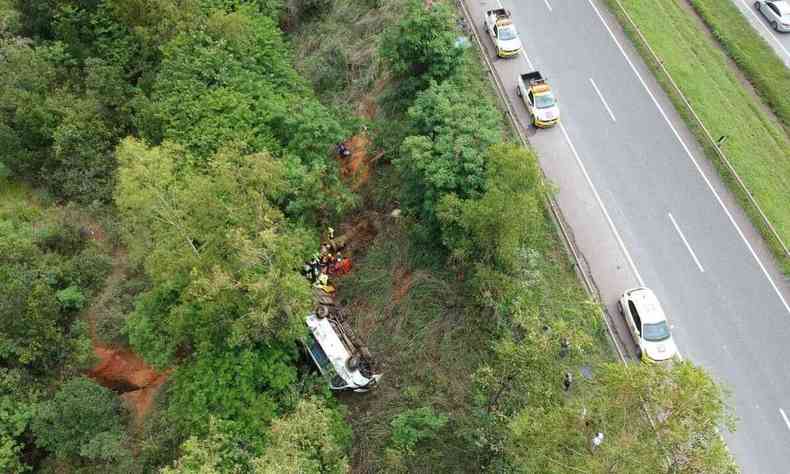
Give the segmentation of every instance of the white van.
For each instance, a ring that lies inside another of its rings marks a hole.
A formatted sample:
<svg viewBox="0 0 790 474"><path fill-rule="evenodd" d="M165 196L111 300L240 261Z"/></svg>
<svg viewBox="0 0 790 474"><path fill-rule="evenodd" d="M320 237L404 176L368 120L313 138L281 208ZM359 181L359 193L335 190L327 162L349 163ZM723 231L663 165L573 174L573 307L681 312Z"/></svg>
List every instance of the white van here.
<svg viewBox="0 0 790 474"><path fill-rule="evenodd" d="M310 332L303 342L309 354L320 371L329 381L329 385L332 390L352 390L356 392L365 392L374 387L381 377L381 374L374 374L369 357L364 357L365 350L357 349L349 332L340 321L332 317L320 317L315 314L311 314L305 319Z"/></svg>

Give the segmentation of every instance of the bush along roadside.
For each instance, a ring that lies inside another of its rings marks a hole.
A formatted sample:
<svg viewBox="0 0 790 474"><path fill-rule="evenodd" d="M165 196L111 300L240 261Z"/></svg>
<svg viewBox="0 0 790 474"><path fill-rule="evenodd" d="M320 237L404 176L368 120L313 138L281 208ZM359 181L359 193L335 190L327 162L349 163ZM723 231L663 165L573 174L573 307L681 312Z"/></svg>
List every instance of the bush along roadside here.
<svg viewBox="0 0 790 474"><path fill-rule="evenodd" d="M790 172L790 140L783 127L764 111L759 100L743 87L715 42L700 33L701 25L680 2L685 0L660 1L656 0L607 0L608 5L639 52L714 165L774 254L783 272L790 275L790 258L750 201L748 193L757 201L785 244L790 242ZM723 139L721 148L749 191L744 190L719 156L715 148L641 38L639 32L644 36L662 63L713 137ZM621 5L639 29L638 33L622 10ZM672 26L673 35L667 35L668 24Z"/></svg>

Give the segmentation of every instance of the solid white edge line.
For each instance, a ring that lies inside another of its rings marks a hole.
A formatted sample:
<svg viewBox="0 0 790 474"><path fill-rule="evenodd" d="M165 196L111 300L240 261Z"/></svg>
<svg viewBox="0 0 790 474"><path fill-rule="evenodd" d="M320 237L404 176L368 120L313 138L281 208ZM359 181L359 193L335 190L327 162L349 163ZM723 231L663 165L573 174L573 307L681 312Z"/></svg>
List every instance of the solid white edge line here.
<svg viewBox="0 0 790 474"><path fill-rule="evenodd" d="M563 124L559 122L558 126L562 132L588 184L614 235L630 267L640 286L646 286L636 266L617 229L602 200L585 167L575 146L569 136ZM527 62L530 68L534 70L532 63L524 50L522 48L522 55ZM501 2L497 0L501 8Z"/></svg>
<svg viewBox="0 0 790 474"><path fill-rule="evenodd" d="M640 286L646 286L641 276L612 219L607 210L581 159L563 124L561 122L558 126L562 132L594 196L607 220L610 227L634 274L637 279Z"/></svg>
<svg viewBox="0 0 790 474"><path fill-rule="evenodd" d="M718 194L712 184L699 165L691 152L666 114L656 98L651 91L609 26L592 0L587 0L591 6L615 43L644 88L651 98L653 102L688 156L727 216L767 279L788 313L790 313L790 307L782 294L758 256Z"/></svg>
<svg viewBox="0 0 790 474"><path fill-rule="evenodd" d="M549 2L549 0L544 0L544 2L546 5L549 11L552 12L552 8Z"/></svg>
<svg viewBox="0 0 790 474"><path fill-rule="evenodd" d="M790 428L790 421L782 408L779 408L779 411L784 421L787 426L789 430Z"/></svg>
<svg viewBox="0 0 790 474"><path fill-rule="evenodd" d="M685 236L679 227L676 221L671 213L668 213L669 218L682 240L692 257L701 272L704 272L704 269L701 264L695 253L691 247Z"/></svg>
<svg viewBox="0 0 790 474"><path fill-rule="evenodd" d="M777 34L766 26L763 20L765 19L759 17L753 9L745 0L741 0L745 7L747 11L752 14L756 20L760 25L768 34L771 38L779 47L784 53L786 55L790 58L790 52L784 46L779 39Z"/></svg>
<svg viewBox="0 0 790 474"><path fill-rule="evenodd" d="M616 119L611 109L594 81L593 78L588 78L591 84L604 106L611 118L613 122L616 122Z"/></svg>

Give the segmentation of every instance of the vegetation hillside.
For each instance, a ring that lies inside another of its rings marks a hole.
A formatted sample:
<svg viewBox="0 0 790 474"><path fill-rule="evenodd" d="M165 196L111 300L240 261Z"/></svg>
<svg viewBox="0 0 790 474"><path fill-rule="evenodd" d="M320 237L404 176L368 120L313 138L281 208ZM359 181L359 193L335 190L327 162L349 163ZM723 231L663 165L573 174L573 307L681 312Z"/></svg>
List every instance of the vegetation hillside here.
<svg viewBox="0 0 790 474"><path fill-rule="evenodd" d="M0 0L0 339L0 472L90 473L601 472L733 472L735 468L716 430L732 420L721 389L704 371L686 362L667 368L614 362L598 306L582 291L545 207L546 190L533 152L513 143L474 50L465 48L454 10L449 4L383 0ZM349 323L372 352L384 376L375 391L332 394L298 344L314 302L310 283L298 272L319 247L327 225L350 237L346 251L354 263L351 273L333 282ZM335 146L343 141L351 148L349 158L336 157ZM594 450L589 440L601 430L607 441ZM566 372L575 382L563 388Z"/></svg>

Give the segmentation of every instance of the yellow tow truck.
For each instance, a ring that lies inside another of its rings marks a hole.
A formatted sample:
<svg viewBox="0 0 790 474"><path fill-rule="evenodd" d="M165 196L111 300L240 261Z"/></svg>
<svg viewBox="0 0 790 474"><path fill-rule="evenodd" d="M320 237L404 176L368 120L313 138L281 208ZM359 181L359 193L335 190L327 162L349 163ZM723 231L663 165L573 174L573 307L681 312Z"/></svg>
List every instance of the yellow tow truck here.
<svg viewBox="0 0 790 474"><path fill-rule="evenodd" d="M541 128L546 128L554 126L559 122L560 114L556 99L550 86L538 70L529 73L519 74L517 84L517 95L521 97L529 113L531 124L536 127Z"/></svg>

